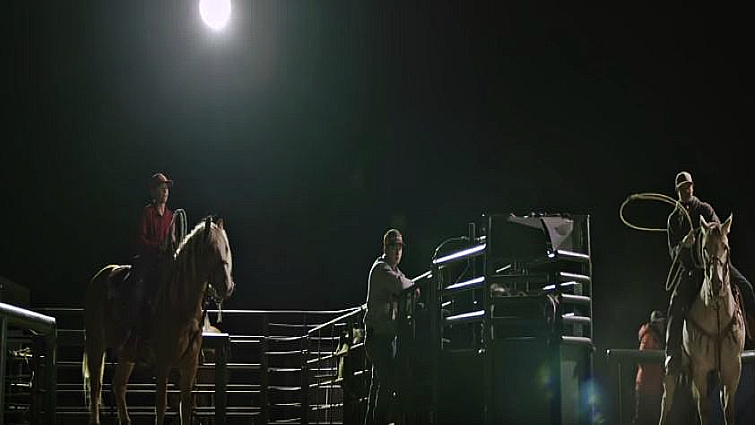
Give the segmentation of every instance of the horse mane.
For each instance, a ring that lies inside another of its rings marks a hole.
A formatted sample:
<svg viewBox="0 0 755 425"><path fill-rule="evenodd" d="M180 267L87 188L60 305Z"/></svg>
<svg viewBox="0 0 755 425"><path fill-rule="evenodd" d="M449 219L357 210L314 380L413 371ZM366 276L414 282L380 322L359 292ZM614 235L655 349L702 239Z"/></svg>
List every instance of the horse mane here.
<svg viewBox="0 0 755 425"><path fill-rule="evenodd" d="M161 282L158 298L164 301L182 304L181 300L191 296L188 290L192 282L196 283L199 274L197 268L199 264L196 260L197 255L207 255L203 251L203 247L212 246L219 242L219 237L229 247L226 233L223 228L212 222L211 217L208 216L197 224L184 238L180 243L174 254L170 272Z"/></svg>
<svg viewBox="0 0 755 425"><path fill-rule="evenodd" d="M180 263L184 263L193 257L193 252L197 246L202 244L213 245L217 240L217 238L224 238L224 242L228 245L227 235L224 230L211 220L211 216L208 216L197 224L185 237L180 243L174 255L174 261ZM204 232L209 220L209 233L206 239Z"/></svg>

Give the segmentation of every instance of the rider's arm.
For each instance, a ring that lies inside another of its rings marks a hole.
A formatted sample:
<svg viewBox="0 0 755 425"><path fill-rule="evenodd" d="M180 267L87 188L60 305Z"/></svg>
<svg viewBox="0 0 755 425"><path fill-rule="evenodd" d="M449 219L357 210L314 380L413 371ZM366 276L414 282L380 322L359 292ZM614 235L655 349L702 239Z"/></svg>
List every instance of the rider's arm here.
<svg viewBox="0 0 755 425"><path fill-rule="evenodd" d="M384 288L385 287L392 295L400 295L403 290L412 286L413 282L404 276L404 274L399 270L394 270L386 263L382 263L376 271L375 278L379 280Z"/></svg>
<svg viewBox="0 0 755 425"><path fill-rule="evenodd" d="M689 231L688 225L683 215L682 217L677 213L673 213L668 217L667 229L669 254L672 260L681 261L682 264L688 269L692 268L694 263L692 256L692 252L690 246L685 246L683 242Z"/></svg>
<svg viewBox="0 0 755 425"><path fill-rule="evenodd" d="M721 222L715 211L712 206L708 203L702 202L700 210L700 215L702 215L708 223L714 222L721 223Z"/></svg>
<svg viewBox="0 0 755 425"><path fill-rule="evenodd" d="M668 218L667 224L667 228L668 246L670 256L672 259L676 258L681 247L680 242L684 235L680 235L681 231L679 224L678 225L679 218L677 214L672 213Z"/></svg>

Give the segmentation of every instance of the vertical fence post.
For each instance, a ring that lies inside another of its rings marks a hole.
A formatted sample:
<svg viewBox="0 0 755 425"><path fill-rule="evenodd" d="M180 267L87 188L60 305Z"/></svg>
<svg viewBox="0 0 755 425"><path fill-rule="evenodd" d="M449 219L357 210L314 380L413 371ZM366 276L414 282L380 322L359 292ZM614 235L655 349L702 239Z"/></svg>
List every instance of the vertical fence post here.
<svg viewBox="0 0 755 425"><path fill-rule="evenodd" d="M230 344L228 333L223 334L211 334L210 338L216 341L220 338L219 343L213 344L215 351L215 420L218 424L225 424L227 409L227 390L228 374L227 367L229 346Z"/></svg>
<svg viewBox="0 0 755 425"><path fill-rule="evenodd" d="M40 359L41 355L40 354L44 348L44 342L41 335L36 335L32 337L32 355L30 368L32 372L32 379L30 393L30 418L32 423L40 423L40 415L43 409L44 403L41 401L44 396L42 390L42 386L41 382L42 378L42 363Z"/></svg>
<svg viewBox="0 0 755 425"><path fill-rule="evenodd" d="M49 425L56 425L57 391L57 325L53 324L51 330L46 334L44 339L45 345L45 385L46 389L45 400L46 411Z"/></svg>
<svg viewBox="0 0 755 425"><path fill-rule="evenodd" d="M613 354L612 350L608 349L606 353L607 364L611 388L614 390L613 405L613 414L615 421L613 422L619 425L623 423L623 415L621 380L621 364L620 360L617 360Z"/></svg>
<svg viewBox="0 0 755 425"><path fill-rule="evenodd" d="M4 425L5 409L5 389L7 349L8 351L7 342L7 318L3 317L0 320L0 389L0 425Z"/></svg>
<svg viewBox="0 0 755 425"><path fill-rule="evenodd" d="M268 339L270 335L269 326L269 319L266 313L263 315L262 332L260 358L260 393L261 423L265 424L269 423L270 413L269 388L269 358L268 354L269 348Z"/></svg>
<svg viewBox="0 0 755 425"><path fill-rule="evenodd" d="M356 405L352 392L354 389L353 380L354 382L354 369L355 365L354 360L355 354L353 351L355 322L352 315L347 320L346 343L350 350L340 356L346 356L343 362L344 366L342 377L342 398L343 402L342 415L342 422L345 424L357 423L357 418L354 413ZM341 359L340 357L337 359L340 364Z"/></svg>
<svg viewBox="0 0 755 425"><path fill-rule="evenodd" d="M301 425L308 425L309 402L308 397L309 388L308 375L309 339L309 333L307 327L307 322L306 315L304 315L304 333L301 342Z"/></svg>

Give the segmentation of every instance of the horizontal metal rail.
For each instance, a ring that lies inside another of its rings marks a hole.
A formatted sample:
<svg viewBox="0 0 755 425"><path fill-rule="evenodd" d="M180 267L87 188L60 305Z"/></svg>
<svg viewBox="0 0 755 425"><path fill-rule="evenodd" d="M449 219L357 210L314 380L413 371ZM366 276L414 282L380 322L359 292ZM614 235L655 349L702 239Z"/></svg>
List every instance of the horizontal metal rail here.
<svg viewBox="0 0 755 425"><path fill-rule="evenodd" d="M463 313L447 317L444 320L445 325L455 325L459 324L480 322L485 319L485 310L479 310L470 312Z"/></svg>
<svg viewBox="0 0 755 425"><path fill-rule="evenodd" d="M566 304L576 304L585 306L589 306L591 303L591 297L582 295L564 294L560 294L561 303Z"/></svg>
<svg viewBox="0 0 755 425"><path fill-rule="evenodd" d="M481 276L461 282L455 283L448 286L444 288L444 295L462 292L463 291L472 290L476 289L483 288L485 284L485 278Z"/></svg>
<svg viewBox="0 0 755 425"><path fill-rule="evenodd" d="M486 246L488 246L484 243L475 246L454 252L450 254L445 255L432 261L433 265L437 266L441 266L445 264L470 258L479 256L485 254Z"/></svg>
<svg viewBox="0 0 755 425"><path fill-rule="evenodd" d="M567 314L562 316L562 320L564 324L571 325L591 325L591 317L572 315Z"/></svg>
<svg viewBox="0 0 755 425"><path fill-rule="evenodd" d="M592 260L589 255L572 251L566 250L555 250L549 255L552 259L570 261L580 263L588 263Z"/></svg>
<svg viewBox="0 0 755 425"><path fill-rule="evenodd" d="M358 307L348 310L343 314L322 324L316 326L309 330L308 330L307 334L310 335L323 329L333 325L359 313L366 310L367 306L366 304L363 304Z"/></svg>

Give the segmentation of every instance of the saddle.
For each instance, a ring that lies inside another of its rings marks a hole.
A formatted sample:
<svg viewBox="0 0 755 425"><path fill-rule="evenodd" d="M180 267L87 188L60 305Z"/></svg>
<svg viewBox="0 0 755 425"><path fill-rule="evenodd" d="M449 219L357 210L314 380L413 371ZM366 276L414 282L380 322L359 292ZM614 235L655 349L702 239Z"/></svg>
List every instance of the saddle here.
<svg viewBox="0 0 755 425"><path fill-rule="evenodd" d="M113 271L108 289L108 300L111 304L112 308L112 313L115 319L127 327L149 319L142 317L151 310L148 308L151 303L149 299L147 288L148 283L133 270L133 266L125 266Z"/></svg>

